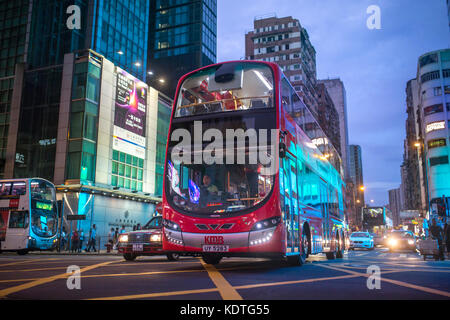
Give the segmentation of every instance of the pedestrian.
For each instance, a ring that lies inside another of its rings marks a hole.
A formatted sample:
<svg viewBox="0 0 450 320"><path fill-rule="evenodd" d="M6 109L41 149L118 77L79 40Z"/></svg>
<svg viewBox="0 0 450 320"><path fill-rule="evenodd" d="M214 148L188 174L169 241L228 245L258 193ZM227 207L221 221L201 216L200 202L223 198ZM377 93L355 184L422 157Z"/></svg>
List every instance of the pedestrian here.
<svg viewBox="0 0 450 320"><path fill-rule="evenodd" d="M133 227L133 231L136 231L137 230L137 226L135 224Z"/></svg>
<svg viewBox="0 0 450 320"><path fill-rule="evenodd" d="M437 218L433 218L431 227L429 227L429 231L432 237L438 241L439 252L439 256L440 260L444 260L444 250L443 235L443 231L441 227L437 224L436 219Z"/></svg>
<svg viewBox="0 0 450 320"><path fill-rule="evenodd" d="M90 250L92 247L95 253L97 251L95 247L96 237L96 226L94 223L91 230L90 230L88 246L85 251L88 252L90 252Z"/></svg>
<svg viewBox="0 0 450 320"><path fill-rule="evenodd" d="M112 245L110 246L112 246L114 242L115 232L114 228L111 228L110 232L108 234L108 243Z"/></svg>
<svg viewBox="0 0 450 320"><path fill-rule="evenodd" d="M64 251L66 248L65 249L66 243L66 238L67 236L66 231L64 226L62 229L61 236L61 240L60 249Z"/></svg>
<svg viewBox="0 0 450 320"><path fill-rule="evenodd" d="M72 246L71 250L72 254L73 252L77 252L78 251L78 247L79 237L77 230L75 230L72 235Z"/></svg>
<svg viewBox="0 0 450 320"><path fill-rule="evenodd" d="M450 258L450 226L447 221L447 223L445 225L444 236L445 234L445 241L446 245L447 253L448 258Z"/></svg>
<svg viewBox="0 0 450 320"><path fill-rule="evenodd" d="M84 234L83 229L80 229L79 234L79 243L78 252L80 253L82 250L84 238Z"/></svg>
<svg viewBox="0 0 450 320"><path fill-rule="evenodd" d="M119 229L117 226L114 233L114 240L113 238L114 244L113 248L114 250L117 249L118 240L119 234Z"/></svg>
<svg viewBox="0 0 450 320"><path fill-rule="evenodd" d="M121 231L120 229L120 234L126 233L125 227L123 224Z"/></svg>
<svg viewBox="0 0 450 320"><path fill-rule="evenodd" d="M141 225L142 224L138 223L136 229L136 230L140 231L141 229Z"/></svg>

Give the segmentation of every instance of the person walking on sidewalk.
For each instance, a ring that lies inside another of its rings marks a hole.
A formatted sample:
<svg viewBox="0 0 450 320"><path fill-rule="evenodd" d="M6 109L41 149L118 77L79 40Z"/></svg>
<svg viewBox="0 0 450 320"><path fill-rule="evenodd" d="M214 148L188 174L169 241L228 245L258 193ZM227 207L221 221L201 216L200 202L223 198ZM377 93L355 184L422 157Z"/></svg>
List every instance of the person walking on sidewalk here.
<svg viewBox="0 0 450 320"><path fill-rule="evenodd" d="M442 228L437 224L436 219L437 218L433 218L431 227L429 229L432 238L438 241L439 252L439 256L440 260L444 260L444 249L443 232Z"/></svg>
<svg viewBox="0 0 450 320"><path fill-rule="evenodd" d="M450 227L448 219L447 218L447 223L446 221L444 232L446 246L448 259L449 257L450 259Z"/></svg>
<svg viewBox="0 0 450 320"><path fill-rule="evenodd" d="M96 237L96 226L94 223L90 232L88 245L85 251L88 252L90 252L90 249L93 248L94 252L98 252L97 251L95 247Z"/></svg>
<svg viewBox="0 0 450 320"><path fill-rule="evenodd" d="M83 229L80 229L79 236L79 243L78 252L81 253L83 245L84 237L84 233Z"/></svg>
<svg viewBox="0 0 450 320"><path fill-rule="evenodd" d="M75 230L72 235L72 246L71 250L72 254L73 252L77 252L78 250L79 236L77 230Z"/></svg>

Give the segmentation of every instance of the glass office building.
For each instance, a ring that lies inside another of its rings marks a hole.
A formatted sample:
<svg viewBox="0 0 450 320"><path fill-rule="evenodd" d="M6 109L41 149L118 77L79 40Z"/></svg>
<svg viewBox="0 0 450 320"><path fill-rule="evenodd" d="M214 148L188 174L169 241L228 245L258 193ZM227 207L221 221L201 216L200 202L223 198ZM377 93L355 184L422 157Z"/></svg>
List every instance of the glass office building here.
<svg viewBox="0 0 450 320"><path fill-rule="evenodd" d="M173 99L178 80L183 75L200 67L215 63L216 59L217 24L217 0L157 0L151 1L150 12L149 55L148 68L152 73L147 82Z"/></svg>

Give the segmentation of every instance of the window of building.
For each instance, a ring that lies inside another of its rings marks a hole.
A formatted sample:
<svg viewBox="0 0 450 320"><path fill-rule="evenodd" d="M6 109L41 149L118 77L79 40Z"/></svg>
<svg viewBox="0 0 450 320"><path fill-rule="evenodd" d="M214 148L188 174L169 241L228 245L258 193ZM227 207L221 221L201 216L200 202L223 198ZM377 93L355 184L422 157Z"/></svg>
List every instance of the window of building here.
<svg viewBox="0 0 450 320"><path fill-rule="evenodd" d="M444 164L449 164L449 160L448 156L443 156L439 157L436 157L428 159L430 160L430 165L431 167Z"/></svg>
<svg viewBox="0 0 450 320"><path fill-rule="evenodd" d="M135 191L142 191L143 186L144 160L133 156L113 149L112 173L111 178L111 185L114 186L132 190Z"/></svg>
<svg viewBox="0 0 450 320"><path fill-rule="evenodd" d="M434 71L432 72L428 72L421 76L421 83L424 83L432 80L439 79L440 77L439 71Z"/></svg>
<svg viewBox="0 0 450 320"><path fill-rule="evenodd" d="M429 64L433 63L437 63L438 62L438 58L437 54L431 54L426 56L425 56L421 58L419 62L420 66L421 67L422 67Z"/></svg>
<svg viewBox="0 0 450 320"><path fill-rule="evenodd" d="M443 105L441 104L437 104L435 105L434 105L424 108L424 115L427 116L435 113L439 113L444 111L443 109Z"/></svg>
<svg viewBox="0 0 450 320"><path fill-rule="evenodd" d="M442 88L440 87L436 87L432 89L434 89L434 96L441 96L442 94Z"/></svg>

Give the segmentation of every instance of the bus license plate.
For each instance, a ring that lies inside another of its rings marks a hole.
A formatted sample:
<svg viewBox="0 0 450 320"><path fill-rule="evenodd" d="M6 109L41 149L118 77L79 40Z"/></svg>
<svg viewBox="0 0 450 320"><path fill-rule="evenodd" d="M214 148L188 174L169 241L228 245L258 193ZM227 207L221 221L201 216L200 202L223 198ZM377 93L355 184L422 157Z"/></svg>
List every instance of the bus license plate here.
<svg viewBox="0 0 450 320"><path fill-rule="evenodd" d="M229 252L229 246L227 245L203 245L203 252Z"/></svg>
<svg viewBox="0 0 450 320"><path fill-rule="evenodd" d="M133 244L133 247L132 245L133 252L142 252L143 250L143 244Z"/></svg>

